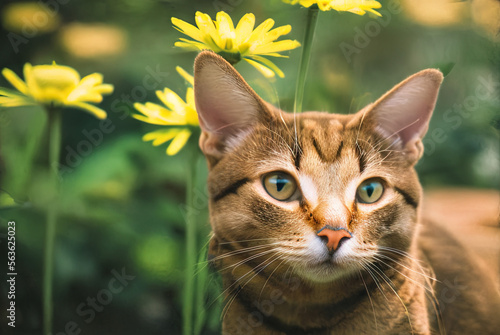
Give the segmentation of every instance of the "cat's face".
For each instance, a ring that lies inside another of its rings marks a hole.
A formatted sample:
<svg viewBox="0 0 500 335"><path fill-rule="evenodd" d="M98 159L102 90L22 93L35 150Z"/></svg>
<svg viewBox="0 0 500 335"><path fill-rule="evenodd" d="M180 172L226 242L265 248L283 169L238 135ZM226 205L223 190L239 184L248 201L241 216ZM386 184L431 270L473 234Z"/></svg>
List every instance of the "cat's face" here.
<svg viewBox="0 0 500 335"><path fill-rule="evenodd" d="M273 271L292 271L310 282L328 282L356 273L376 261L384 261L384 251L388 248L407 250L414 235L421 190L413 166L422 153L421 137L425 134L442 76L437 70L426 70L406 80L375 103L352 115L340 115L312 112L295 115L285 113L262 101L230 66L214 54L206 52L198 57L195 67L195 91L197 106L203 130L200 145L209 162L210 217L214 235L231 252L241 251L241 256L234 261L250 262Z"/></svg>

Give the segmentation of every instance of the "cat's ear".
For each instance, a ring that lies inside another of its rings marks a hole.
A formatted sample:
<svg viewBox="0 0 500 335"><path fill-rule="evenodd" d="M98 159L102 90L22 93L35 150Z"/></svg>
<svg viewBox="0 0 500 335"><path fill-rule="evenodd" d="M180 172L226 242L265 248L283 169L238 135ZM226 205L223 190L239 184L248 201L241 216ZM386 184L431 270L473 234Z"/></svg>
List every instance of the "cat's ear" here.
<svg viewBox="0 0 500 335"><path fill-rule="evenodd" d="M220 56L210 51L203 51L197 56L194 66L194 86L195 102L202 132L200 139L200 147L206 155L220 157L228 145L234 145L240 135L246 133L251 126L260 120L263 121L266 111L265 103L251 88L234 68Z"/></svg>
<svg viewBox="0 0 500 335"><path fill-rule="evenodd" d="M400 142L400 148L405 151L409 160L415 162L420 158L423 153L423 148L422 139L427 131L431 116L434 109L443 75L439 70L433 69L426 69L411 76L397 85L385 94L373 104L365 116L366 121L374 126L378 132L387 138Z"/></svg>

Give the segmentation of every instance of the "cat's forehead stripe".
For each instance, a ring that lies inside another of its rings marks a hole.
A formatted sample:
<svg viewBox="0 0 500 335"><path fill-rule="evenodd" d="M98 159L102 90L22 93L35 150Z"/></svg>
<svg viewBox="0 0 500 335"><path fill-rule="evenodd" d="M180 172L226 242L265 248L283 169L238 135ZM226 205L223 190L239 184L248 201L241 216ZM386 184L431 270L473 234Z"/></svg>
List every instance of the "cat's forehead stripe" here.
<svg viewBox="0 0 500 335"><path fill-rule="evenodd" d="M314 150L322 162L332 162L339 159L344 145L342 139L345 127L344 127L343 123L338 120L330 118L319 117L317 118L313 118L303 119L300 125L302 135L301 137L303 142L302 145L310 146Z"/></svg>

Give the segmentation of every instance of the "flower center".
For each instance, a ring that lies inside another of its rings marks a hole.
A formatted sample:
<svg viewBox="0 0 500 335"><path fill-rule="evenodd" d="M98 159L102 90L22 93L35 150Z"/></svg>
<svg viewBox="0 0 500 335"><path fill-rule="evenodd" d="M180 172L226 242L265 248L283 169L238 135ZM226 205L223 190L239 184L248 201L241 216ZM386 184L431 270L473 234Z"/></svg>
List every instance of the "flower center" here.
<svg viewBox="0 0 500 335"><path fill-rule="evenodd" d="M40 65L42 66L34 66L32 74L33 82L28 83L30 89L37 100L47 102L59 102L63 103L67 97L78 84L80 80L79 75L72 69L66 67L54 65L48 66Z"/></svg>

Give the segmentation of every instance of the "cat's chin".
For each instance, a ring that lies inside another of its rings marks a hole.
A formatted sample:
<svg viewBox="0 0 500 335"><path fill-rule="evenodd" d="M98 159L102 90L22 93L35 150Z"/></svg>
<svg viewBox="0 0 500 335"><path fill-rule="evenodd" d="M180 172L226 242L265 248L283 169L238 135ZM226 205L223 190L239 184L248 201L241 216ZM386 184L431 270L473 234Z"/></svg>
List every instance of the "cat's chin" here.
<svg viewBox="0 0 500 335"><path fill-rule="evenodd" d="M324 262L317 264L308 264L307 266L301 267L296 268L296 271L299 276L308 281L315 283L325 283L332 282L344 279L353 275L353 274L357 273L358 269L356 269L352 266L350 266L334 264L334 262Z"/></svg>

